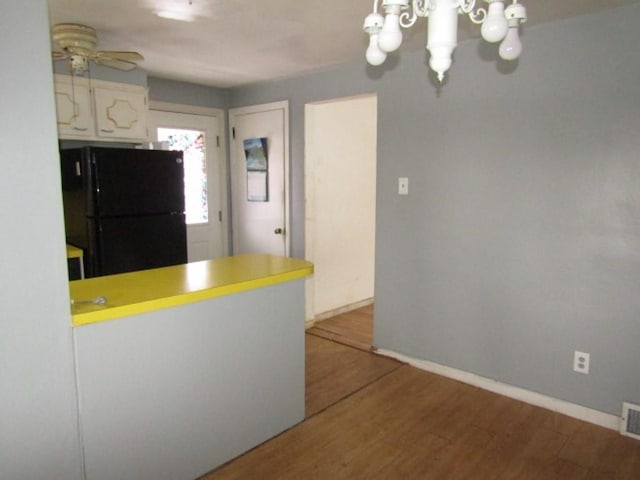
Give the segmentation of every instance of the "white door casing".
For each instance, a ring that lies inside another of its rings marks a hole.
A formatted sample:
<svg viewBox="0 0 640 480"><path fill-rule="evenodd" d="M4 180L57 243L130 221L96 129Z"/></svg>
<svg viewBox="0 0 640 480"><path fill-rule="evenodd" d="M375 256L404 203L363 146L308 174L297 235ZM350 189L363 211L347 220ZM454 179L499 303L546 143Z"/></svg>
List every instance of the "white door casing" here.
<svg viewBox="0 0 640 480"><path fill-rule="evenodd" d="M234 254L247 253L263 253L288 256L290 247L289 234L289 148L288 101L231 109L229 113L230 136L231 199L233 219L232 233ZM254 197L255 185L251 184L253 172L248 172L244 144L244 140L266 138L268 163L267 178L268 183L266 201L249 200L248 196Z"/></svg>
<svg viewBox="0 0 640 480"><path fill-rule="evenodd" d="M207 200L209 212L207 223L187 224L188 261L193 262L228 255L227 237L226 206L226 171L223 159L224 118L221 110L160 103L152 103L149 117L152 137L157 140L158 128L172 128L190 130L196 130L205 132L205 146L207 166Z"/></svg>

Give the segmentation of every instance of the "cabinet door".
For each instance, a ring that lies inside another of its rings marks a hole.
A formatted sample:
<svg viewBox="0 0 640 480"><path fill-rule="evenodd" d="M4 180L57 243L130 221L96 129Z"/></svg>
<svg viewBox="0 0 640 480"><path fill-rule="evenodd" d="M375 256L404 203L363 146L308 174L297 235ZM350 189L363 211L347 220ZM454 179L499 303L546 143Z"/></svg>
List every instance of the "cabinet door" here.
<svg viewBox="0 0 640 480"><path fill-rule="evenodd" d="M91 100L90 91L87 85L62 82L55 81L55 95L57 111L57 121L58 133L60 138L80 138L91 137L93 134L93 119L91 113Z"/></svg>
<svg viewBox="0 0 640 480"><path fill-rule="evenodd" d="M114 88L94 87L96 126L96 136L103 138L129 139L136 140L146 140L148 136L147 129L147 97L146 90L141 87L133 87L125 89Z"/></svg>

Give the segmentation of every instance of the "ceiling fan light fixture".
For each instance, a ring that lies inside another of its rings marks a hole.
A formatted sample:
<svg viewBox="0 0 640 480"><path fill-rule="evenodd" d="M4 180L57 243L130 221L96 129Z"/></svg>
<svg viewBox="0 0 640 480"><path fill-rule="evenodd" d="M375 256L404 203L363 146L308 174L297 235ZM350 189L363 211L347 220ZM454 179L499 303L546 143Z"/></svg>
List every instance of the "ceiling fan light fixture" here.
<svg viewBox="0 0 640 480"><path fill-rule="evenodd" d="M92 28L84 25L70 24L55 24L52 30L52 39L62 50L53 50L52 55L54 60L69 60L73 73L80 74L88 70L90 61L99 64L125 71L133 70L137 66L136 62L144 60L142 55L134 51L124 51L96 50L97 42L96 31Z"/></svg>
<svg viewBox="0 0 640 480"><path fill-rule="evenodd" d="M70 59L71 63L71 67L72 71L76 74L81 74L88 70L89 67L87 57L80 55L71 55Z"/></svg>

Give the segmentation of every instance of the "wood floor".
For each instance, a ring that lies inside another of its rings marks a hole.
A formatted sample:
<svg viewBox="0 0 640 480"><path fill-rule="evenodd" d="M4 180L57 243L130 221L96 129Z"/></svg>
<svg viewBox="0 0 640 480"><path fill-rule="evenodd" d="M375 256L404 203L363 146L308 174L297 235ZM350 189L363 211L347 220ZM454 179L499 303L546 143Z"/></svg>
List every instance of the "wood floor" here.
<svg viewBox="0 0 640 480"><path fill-rule="evenodd" d="M210 480L235 479L458 479L633 480L640 480L640 442L611 431L414 368L389 359L307 333L307 420L202 478Z"/></svg>
<svg viewBox="0 0 640 480"><path fill-rule="evenodd" d="M307 330L310 334L331 340L363 350L370 351L373 338L373 305L369 305L364 307L350 311L316 323L313 328Z"/></svg>
<svg viewBox="0 0 640 480"><path fill-rule="evenodd" d="M306 379L306 406L305 410L307 418L312 416L381 378L388 373L400 368L403 364L395 360L372 354L309 334L306 334L306 363L305 367Z"/></svg>

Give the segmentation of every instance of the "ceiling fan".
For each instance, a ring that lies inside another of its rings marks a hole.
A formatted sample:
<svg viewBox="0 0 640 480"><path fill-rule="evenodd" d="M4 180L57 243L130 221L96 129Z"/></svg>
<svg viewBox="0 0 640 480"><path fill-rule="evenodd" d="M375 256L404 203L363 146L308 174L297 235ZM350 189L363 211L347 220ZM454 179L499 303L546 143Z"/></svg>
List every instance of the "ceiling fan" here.
<svg viewBox="0 0 640 480"><path fill-rule="evenodd" d="M129 51L96 51L97 37L95 30L88 26L66 23L53 26L52 35L53 41L60 47L61 51L56 50L52 52L54 60L70 59L72 71L77 74L85 72L89 67L89 61L121 70L128 71L137 67L136 62L144 59L142 55L137 52Z"/></svg>

